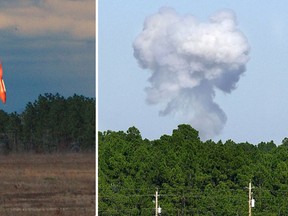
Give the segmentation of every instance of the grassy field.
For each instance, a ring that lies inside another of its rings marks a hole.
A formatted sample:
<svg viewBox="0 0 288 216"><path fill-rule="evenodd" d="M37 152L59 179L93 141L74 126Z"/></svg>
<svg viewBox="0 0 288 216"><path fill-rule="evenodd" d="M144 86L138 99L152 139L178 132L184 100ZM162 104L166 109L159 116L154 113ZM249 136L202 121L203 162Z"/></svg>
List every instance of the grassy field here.
<svg viewBox="0 0 288 216"><path fill-rule="evenodd" d="M19 215L23 216L30 215L41 215L45 216L56 215L83 216L95 215L95 154L56 154L52 155L16 154L14 155L0 156L0 216L13 215Z"/></svg>

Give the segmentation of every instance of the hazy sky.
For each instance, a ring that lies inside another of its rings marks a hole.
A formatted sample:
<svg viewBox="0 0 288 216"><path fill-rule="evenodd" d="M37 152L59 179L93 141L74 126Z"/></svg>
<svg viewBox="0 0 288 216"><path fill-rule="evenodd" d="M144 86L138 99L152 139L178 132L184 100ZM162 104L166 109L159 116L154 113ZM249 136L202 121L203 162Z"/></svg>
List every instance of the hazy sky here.
<svg viewBox="0 0 288 216"><path fill-rule="evenodd" d="M0 108L7 112L22 112L28 102L33 102L40 94L49 93L58 93L66 97L75 94L81 94L88 97L95 97L95 0L36 0L4 0L0 2L0 58L3 64L4 76L7 92L7 101L5 105L1 104Z"/></svg>
<svg viewBox="0 0 288 216"><path fill-rule="evenodd" d="M181 1L169 0L148 1L116 0L98 0L99 31L98 36L99 51L98 63L99 117L98 122L99 130L121 130L126 131L129 127L134 126L138 128L144 138L157 139L164 134L170 134L179 124L186 123L199 126L199 122L189 116L198 111L193 104L188 104L182 113L168 111L167 115L163 115L168 106L169 100L173 98L173 106L178 100L179 85L177 89L177 94L167 96L169 92L166 88L162 89L152 76L156 77L155 66L150 62L141 63L134 56L134 50L133 45L136 39L143 30L143 24L146 19L146 30L150 22L147 17L158 13L160 8L165 7L173 8L178 17L184 17L189 15L199 23L209 24L210 17L223 9L233 11L236 18L235 28L245 35L249 48L249 61L245 61L246 71L241 71L232 91L225 91L212 85L208 85L211 92L212 101L208 102L215 107L215 103L224 112L222 124L218 131L205 138L217 141L231 139L237 142L248 142L256 144L262 141L269 141L274 140L275 144L280 144L284 137L288 137L287 122L288 101L286 97L288 93L288 44L287 40L288 34L288 1L280 0L274 3L258 0L250 1L246 0L240 1L221 0L211 1L206 0L198 1L191 1L185 0ZM144 89L151 88L152 84L156 90L163 90L164 94L155 101L151 101L151 95ZM156 50L149 48L152 53L159 52L160 48ZM202 112L200 116L205 120L205 116ZM181 35L183 31L178 31L180 27L176 31ZM170 79L164 84L171 84ZM178 107L184 103L176 103ZM207 109L202 103L200 107ZM185 103L193 100L187 99Z"/></svg>

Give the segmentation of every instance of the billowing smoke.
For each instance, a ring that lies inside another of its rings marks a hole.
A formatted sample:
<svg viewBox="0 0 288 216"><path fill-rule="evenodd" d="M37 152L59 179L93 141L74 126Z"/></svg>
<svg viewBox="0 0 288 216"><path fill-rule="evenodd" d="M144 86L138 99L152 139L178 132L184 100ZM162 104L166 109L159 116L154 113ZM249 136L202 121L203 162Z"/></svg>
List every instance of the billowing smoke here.
<svg viewBox="0 0 288 216"><path fill-rule="evenodd" d="M209 18L209 22L201 22L191 15L180 15L170 8L161 8L158 13L146 18L143 30L137 37L133 44L134 50L134 55L142 68L149 69L152 73L149 79L151 86L146 88L147 96L147 102L150 104L163 104L164 108L160 111L160 115L174 114L180 117L199 131L201 139L207 139L219 134L223 128L227 119L226 115L220 107L214 101L216 88L228 94L235 89L240 77L246 70L245 65L248 61L249 45L244 35L239 31L234 13L228 10L220 11Z"/></svg>

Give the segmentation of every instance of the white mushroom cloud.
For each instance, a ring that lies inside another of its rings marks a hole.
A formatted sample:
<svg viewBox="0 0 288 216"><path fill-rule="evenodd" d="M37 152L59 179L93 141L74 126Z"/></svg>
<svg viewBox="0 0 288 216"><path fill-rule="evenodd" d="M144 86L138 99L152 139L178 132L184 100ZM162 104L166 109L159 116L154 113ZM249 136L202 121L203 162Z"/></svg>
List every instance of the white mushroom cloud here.
<svg viewBox="0 0 288 216"><path fill-rule="evenodd" d="M246 69L246 64L250 58L248 56L250 48L247 40L243 33L238 29L235 14L229 10L221 10L211 16L207 22L201 22L191 15L179 15L173 8L160 8L159 12L146 18L143 29L133 43L134 55L143 69L149 69L152 73L149 80L151 86L146 88L147 99L148 104L164 104L164 109L160 111L160 115L175 114L183 119L193 127L199 131L199 134L202 139L209 139L219 134L222 130L227 120L226 116L222 109L214 101L216 88L228 94L235 89L238 81Z"/></svg>

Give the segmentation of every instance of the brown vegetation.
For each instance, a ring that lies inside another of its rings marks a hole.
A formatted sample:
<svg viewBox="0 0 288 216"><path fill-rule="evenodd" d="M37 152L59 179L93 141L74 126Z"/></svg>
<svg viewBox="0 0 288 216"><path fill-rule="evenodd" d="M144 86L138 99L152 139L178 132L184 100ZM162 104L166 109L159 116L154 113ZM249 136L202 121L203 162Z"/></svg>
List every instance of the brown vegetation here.
<svg viewBox="0 0 288 216"><path fill-rule="evenodd" d="M67 215L71 216L88 215L95 215L95 154L58 154L46 155L24 154L14 155L0 156L0 215L19 215L23 216L30 215Z"/></svg>

